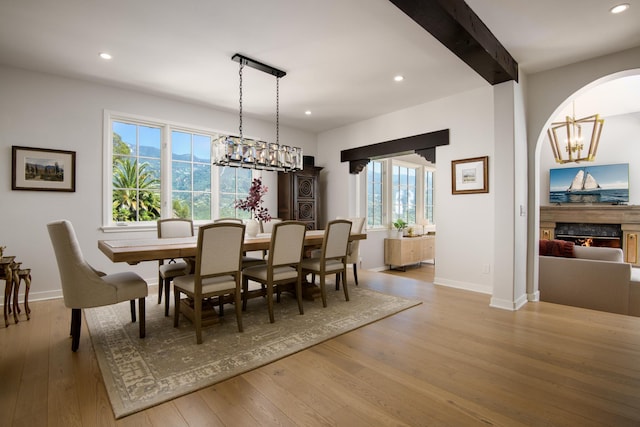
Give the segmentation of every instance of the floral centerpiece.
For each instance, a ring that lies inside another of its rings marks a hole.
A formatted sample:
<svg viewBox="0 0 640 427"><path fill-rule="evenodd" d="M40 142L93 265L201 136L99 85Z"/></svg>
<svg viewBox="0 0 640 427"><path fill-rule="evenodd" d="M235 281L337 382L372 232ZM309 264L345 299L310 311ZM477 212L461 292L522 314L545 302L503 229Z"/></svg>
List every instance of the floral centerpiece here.
<svg viewBox="0 0 640 427"><path fill-rule="evenodd" d="M235 208L250 212L252 220L256 220L266 222L270 221L272 218L268 211L268 209L262 205L264 201L263 197L267 192L269 188L262 184L261 178L255 178L252 182L248 195L245 199L235 200ZM256 235L248 229L247 232L251 235ZM249 222L247 226L249 229Z"/></svg>

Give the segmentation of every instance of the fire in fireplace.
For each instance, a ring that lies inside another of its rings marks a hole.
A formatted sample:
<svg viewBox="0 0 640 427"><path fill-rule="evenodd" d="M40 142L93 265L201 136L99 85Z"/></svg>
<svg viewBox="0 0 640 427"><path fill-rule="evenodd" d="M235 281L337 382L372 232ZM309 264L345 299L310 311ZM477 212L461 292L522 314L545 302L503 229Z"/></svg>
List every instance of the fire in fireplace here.
<svg viewBox="0 0 640 427"><path fill-rule="evenodd" d="M561 240L572 241L577 245L584 246L608 247L617 248L622 248L622 229L620 224L596 224L574 223L557 223L555 231L556 238Z"/></svg>

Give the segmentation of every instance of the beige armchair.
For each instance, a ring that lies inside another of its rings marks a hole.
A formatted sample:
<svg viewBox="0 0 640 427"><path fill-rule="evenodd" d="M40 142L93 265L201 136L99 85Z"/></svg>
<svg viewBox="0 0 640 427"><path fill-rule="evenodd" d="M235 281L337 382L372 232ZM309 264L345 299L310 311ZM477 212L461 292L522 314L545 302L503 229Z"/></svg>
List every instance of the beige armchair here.
<svg viewBox="0 0 640 427"><path fill-rule="evenodd" d="M62 220L49 223L47 227L54 250L60 275L63 295L65 306L72 309L71 325L72 351L77 351L79 344L82 314L81 309L103 306L127 301L131 301L131 311L132 321L135 322L135 299L139 300L139 338L145 338L145 298L148 294L147 284L140 276L133 272L124 272L107 275L92 268L84 259L72 225L69 221Z"/></svg>

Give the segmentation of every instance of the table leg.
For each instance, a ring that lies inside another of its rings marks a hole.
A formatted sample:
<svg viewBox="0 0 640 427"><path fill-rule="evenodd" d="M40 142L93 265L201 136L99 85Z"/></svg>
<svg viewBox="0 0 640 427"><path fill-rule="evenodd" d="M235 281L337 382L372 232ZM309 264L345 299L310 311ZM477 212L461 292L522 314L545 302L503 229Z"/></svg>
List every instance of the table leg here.
<svg viewBox="0 0 640 427"><path fill-rule="evenodd" d="M30 309L28 303L28 297L30 289L31 281L31 277L30 270L26 270L28 271L23 275L25 282L25 290L24 303L25 311L27 318L27 320L30 320Z"/></svg>
<svg viewBox="0 0 640 427"><path fill-rule="evenodd" d="M13 288L12 294L13 298L13 315L16 325L19 321L18 315L20 310L19 305L18 297L20 280L18 274L18 266L14 265L13 272L13 284L12 288Z"/></svg>
<svg viewBox="0 0 640 427"><path fill-rule="evenodd" d="M4 313L5 327L9 326L8 316L10 303L11 299L12 279L12 275L11 268L7 264L5 267L5 283L4 306Z"/></svg>

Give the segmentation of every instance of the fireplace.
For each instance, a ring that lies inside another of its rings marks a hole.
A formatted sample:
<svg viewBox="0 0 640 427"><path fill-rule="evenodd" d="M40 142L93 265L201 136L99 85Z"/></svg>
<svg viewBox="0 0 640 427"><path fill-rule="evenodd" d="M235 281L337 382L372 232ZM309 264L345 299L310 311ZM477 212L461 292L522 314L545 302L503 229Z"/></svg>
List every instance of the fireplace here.
<svg viewBox="0 0 640 427"><path fill-rule="evenodd" d="M624 260L636 267L640 267L640 206L578 205L570 206L540 206L540 239L561 239L575 241L579 244L587 244L618 247L623 250Z"/></svg>
<svg viewBox="0 0 640 427"><path fill-rule="evenodd" d="M571 241L577 245L584 246L622 248L622 229L620 224L600 224L578 223L556 223L555 233L556 239Z"/></svg>

